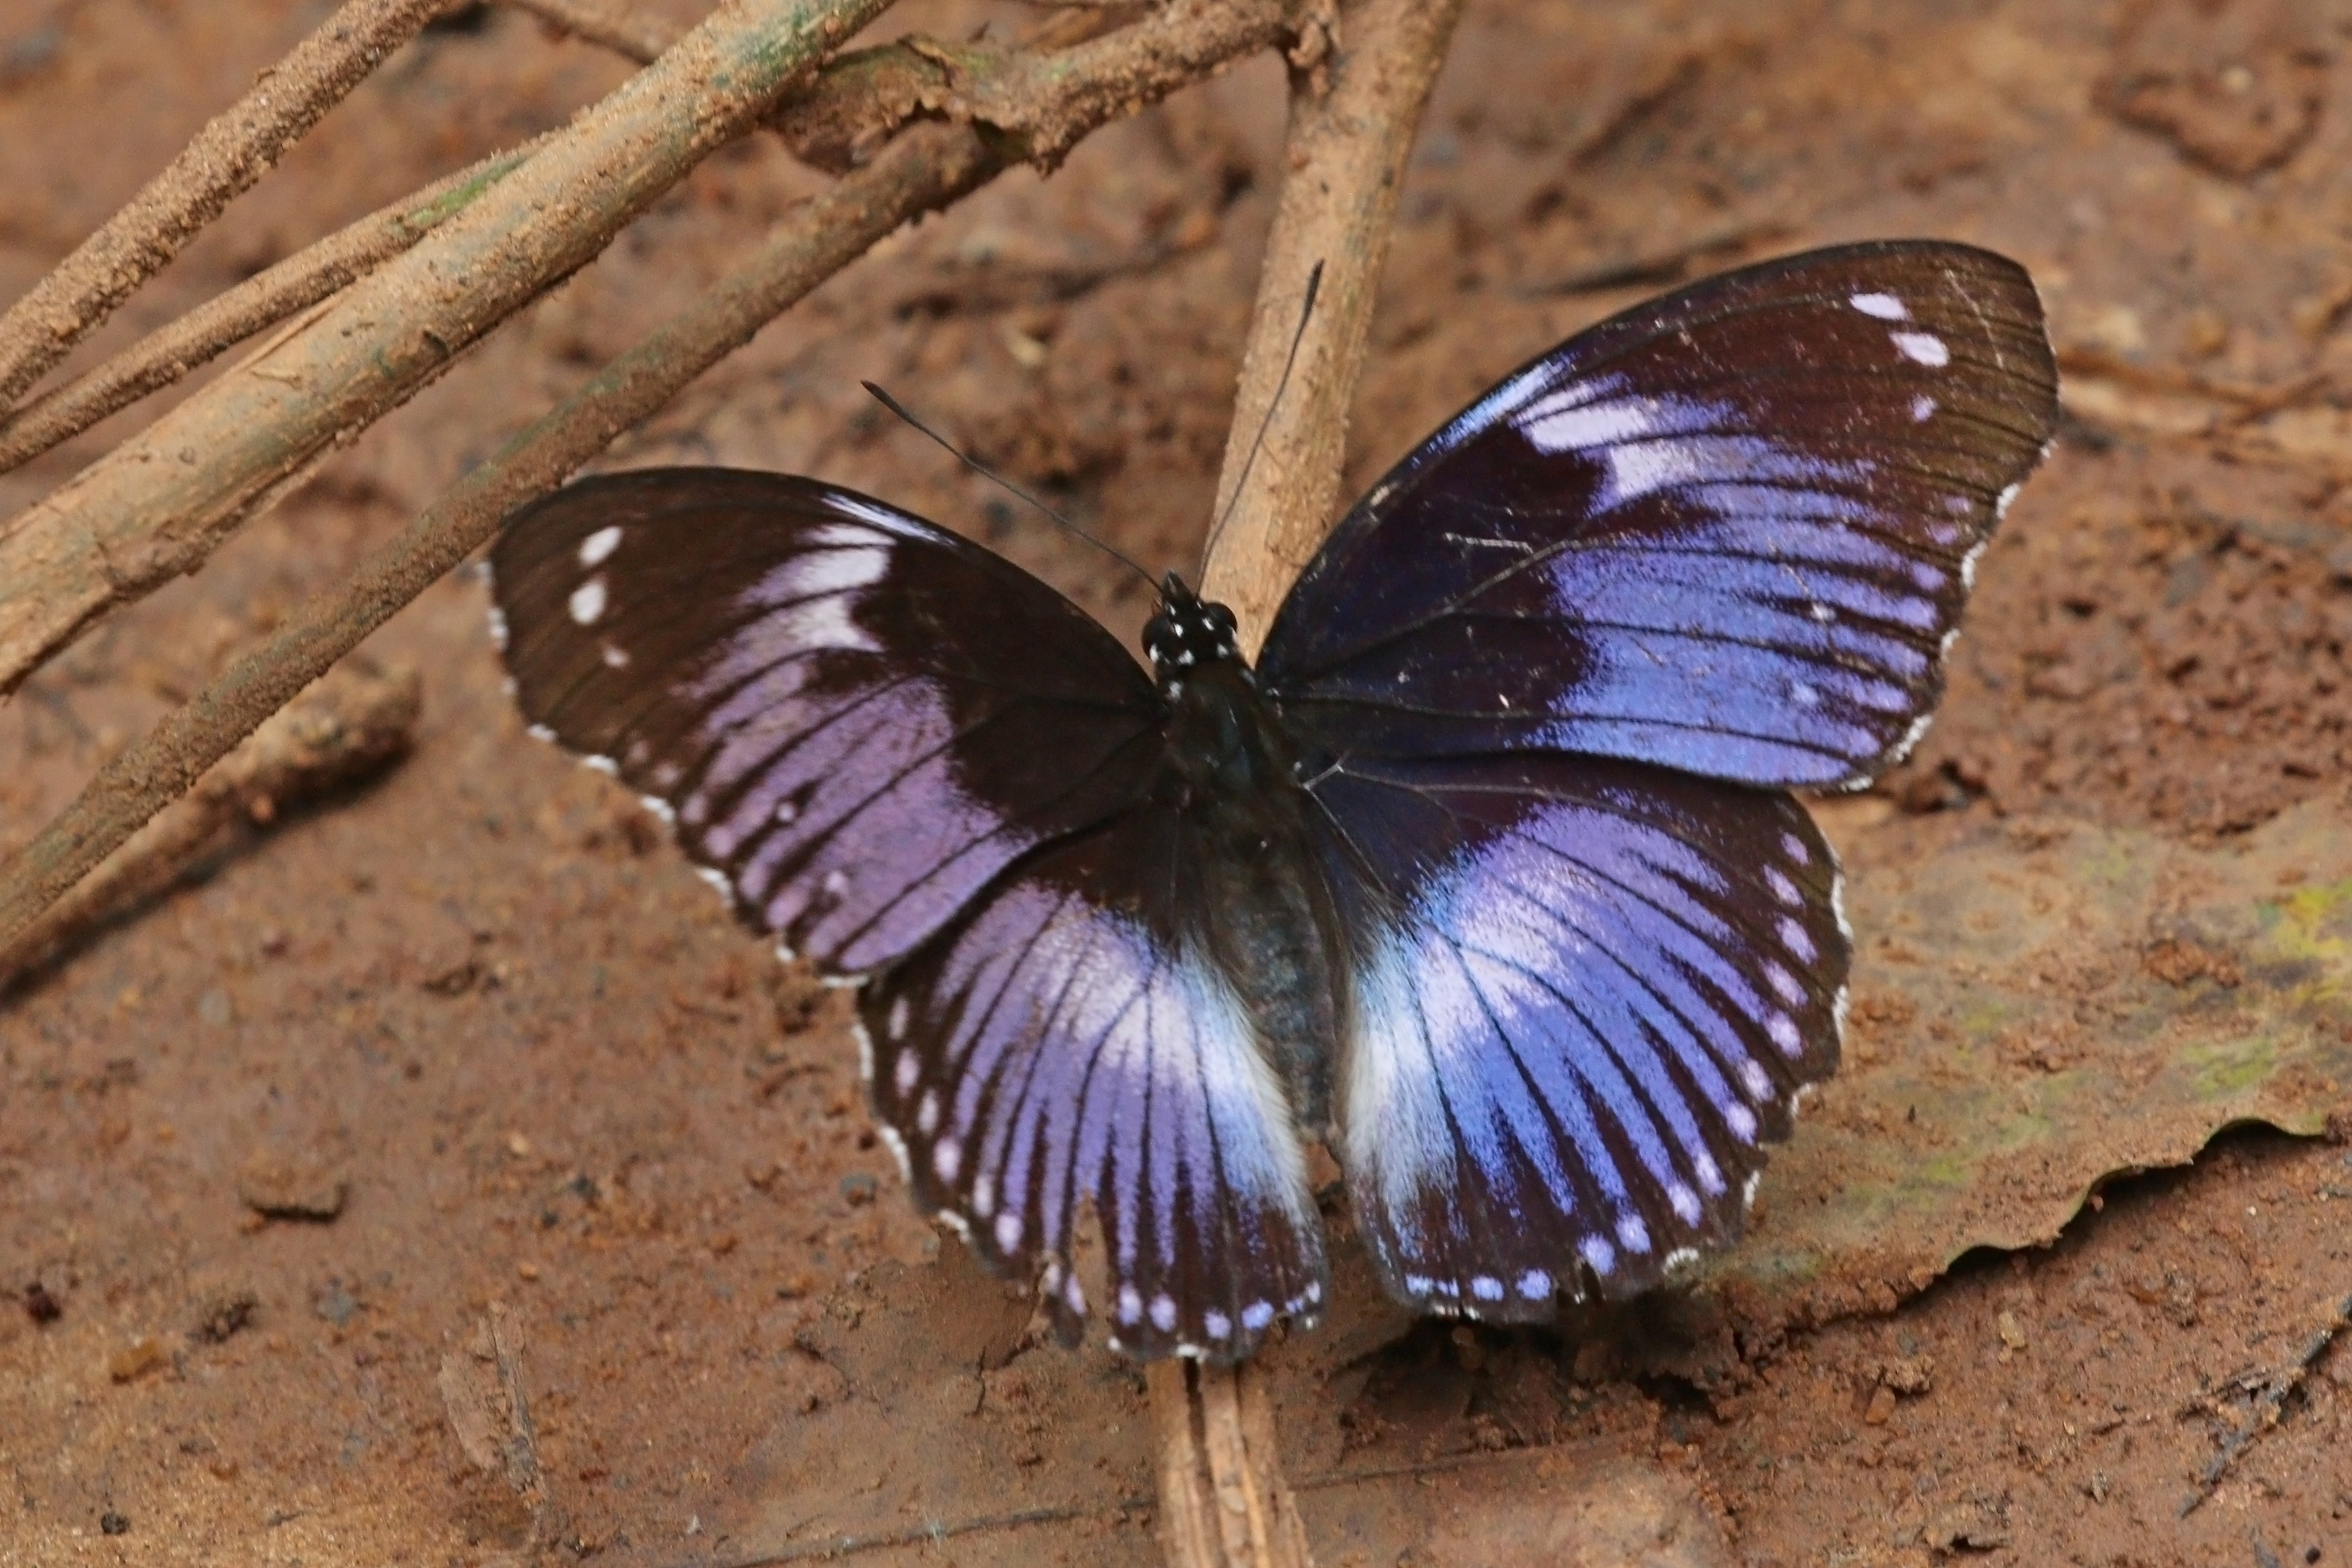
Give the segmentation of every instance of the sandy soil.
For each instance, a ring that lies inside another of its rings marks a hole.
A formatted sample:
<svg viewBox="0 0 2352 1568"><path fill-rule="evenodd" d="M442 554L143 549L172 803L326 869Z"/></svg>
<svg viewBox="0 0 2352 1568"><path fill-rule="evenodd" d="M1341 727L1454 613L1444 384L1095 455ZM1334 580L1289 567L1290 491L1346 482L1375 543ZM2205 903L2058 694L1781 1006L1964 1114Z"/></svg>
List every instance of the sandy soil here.
<svg viewBox="0 0 2352 1568"><path fill-rule="evenodd" d="M1942 719L1914 763L1828 820L1853 868L1863 933L1856 1060L1765 1184L1759 1258L1838 1199L1840 1161L1906 1165L1979 1109L1950 1066L1980 1044L2043 1179L1994 1163L1926 1266L1895 1268L1902 1237L1843 1241L1844 1294L1699 1293L1536 1333L1402 1323L1342 1244L1341 1310L1269 1362L1320 1561L1353 1564L1518 1563L2270 1564L2352 1563L2352 1347L2314 1348L2352 1285L2352 9L2332 0L1614 5L1486 0L1472 8L1416 157L1352 441L1359 484L1537 347L1685 276L1803 245L1895 233L1965 237L2024 259L2048 299L2074 417L1987 559ZM481 584L463 574L429 593L365 651L423 671L426 711L409 761L97 942L0 1014L0 1563L475 1563L539 1551L654 1567L808 1556L856 1537L865 1562L1154 1562L1140 1380L1097 1349L1066 1355L911 1215L865 1114L840 1003L736 930L632 802L520 733L483 635ZM1280 73L1263 61L1091 141L1049 182L1020 174L852 269L614 455L809 471L887 495L1012 552L1127 632L1146 608L1130 585L1021 518L864 398L872 376L1153 564L1189 566L1201 536L1280 148ZM684 300L821 178L761 142L719 155L583 276L328 468L206 569L92 636L0 712L0 839L21 842L103 758L562 391ZM8 0L0 33L0 293L26 286L328 7L307 0ZM554 122L621 78L614 61L490 13L407 50L128 310L77 365L404 189ZM2172 869L2022 970L1956 966L1929 893L1967 855L2082 889L2064 841ZM2159 1070L2111 1090L2095 1126L2044 1093L2152 1041L2185 1058L2234 1030L2264 1042L2147 1145ZM2041 1005L1982 1041L1910 973ZM0 481L9 515L143 414ZM2244 1118L2318 1130L2231 1131L2187 1170L2126 1179ZM505 1478L514 1387L527 1398L534 1485ZM890 24L958 33L989 12L911 3ZM2244 922L2179 926L2237 879ZM1907 1117L1885 1097L1903 1063L1928 1065Z"/></svg>

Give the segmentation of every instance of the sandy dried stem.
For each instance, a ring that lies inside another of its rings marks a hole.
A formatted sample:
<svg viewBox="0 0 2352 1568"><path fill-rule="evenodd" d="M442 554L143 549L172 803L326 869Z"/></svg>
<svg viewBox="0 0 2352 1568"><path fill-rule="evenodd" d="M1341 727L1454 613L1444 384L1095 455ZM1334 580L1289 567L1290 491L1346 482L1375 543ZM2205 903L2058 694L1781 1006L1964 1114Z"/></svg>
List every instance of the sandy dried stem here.
<svg viewBox="0 0 2352 1568"><path fill-rule="evenodd" d="M1216 518L1205 554L1203 593L1235 610L1244 647L1255 654L1285 593L1333 525L1342 479L1349 412L1368 346L1371 318L1403 175L1420 118L1462 7L1458 0L1368 0L1340 8L1325 58L1293 58L1300 87L1293 95L1287 153L1289 169L1268 243L1218 490ZM1323 270L1315 309L1301 329L1298 316L1308 277L1319 264ZM1278 405L1274 395L1296 337L1297 356ZM1262 425L1263 446L1244 467ZM1318 76L1328 76L1328 91L1312 90Z"/></svg>
<svg viewBox="0 0 2352 1568"><path fill-rule="evenodd" d="M196 568L256 510L306 476L336 447L425 386L503 319L595 257L621 227L812 72L822 56L883 9L889 0L727 0L667 54L574 121L548 145L406 252L358 282L0 530L0 695L97 619Z"/></svg>
<svg viewBox="0 0 2352 1568"><path fill-rule="evenodd" d="M1328 531L1342 476L1348 413L1360 372L1400 187L1417 128L1460 12L1459 0L1366 0L1323 15L1292 55L1294 75L1286 178L1265 260L1218 490L1217 521L1208 543L1203 593L1235 608L1244 647L1255 652L1284 592ZM1280 1467L1276 1434L1261 1367L1255 1361L1229 1370L1161 1363L1147 1374L1155 1415L1164 1552L1174 1568L1287 1568L1310 1562L1299 1513ZM1301 306L1319 268L1315 306L1302 323Z"/></svg>
<svg viewBox="0 0 2352 1568"><path fill-rule="evenodd" d="M506 5L534 16L556 31L610 50L639 65L648 64L675 42L679 31L658 17L641 16L601 0L501 0Z"/></svg>
<svg viewBox="0 0 2352 1568"><path fill-rule="evenodd" d="M148 278L157 271L395 48L420 31L450 0L351 0L277 65L265 71L239 101L210 121L174 161L0 319L0 410L8 407Z"/></svg>

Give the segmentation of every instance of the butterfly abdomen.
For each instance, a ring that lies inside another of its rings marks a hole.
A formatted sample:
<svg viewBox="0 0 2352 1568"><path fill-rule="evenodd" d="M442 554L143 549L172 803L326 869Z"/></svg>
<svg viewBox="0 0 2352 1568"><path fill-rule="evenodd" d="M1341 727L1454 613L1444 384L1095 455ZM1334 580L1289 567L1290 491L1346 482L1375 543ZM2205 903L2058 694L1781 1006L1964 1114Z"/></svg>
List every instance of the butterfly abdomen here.
<svg viewBox="0 0 2352 1568"><path fill-rule="evenodd" d="M1179 805L1187 834L1187 897L1196 932L1234 989L1286 1091L1293 1124L1307 1137L1324 1138L1329 1119L1329 1061L1339 1036L1339 962L1332 900L1306 826L1307 796L1297 781L1292 748L1244 667L1234 658L1214 661L1175 686L1170 700L1168 789Z"/></svg>

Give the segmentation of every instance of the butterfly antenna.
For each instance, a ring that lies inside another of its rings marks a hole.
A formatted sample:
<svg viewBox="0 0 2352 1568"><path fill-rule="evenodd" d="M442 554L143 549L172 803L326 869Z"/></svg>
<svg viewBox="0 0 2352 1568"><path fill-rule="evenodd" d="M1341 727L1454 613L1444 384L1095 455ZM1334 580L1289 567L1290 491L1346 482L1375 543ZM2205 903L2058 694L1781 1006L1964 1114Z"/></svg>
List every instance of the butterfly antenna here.
<svg viewBox="0 0 2352 1568"><path fill-rule="evenodd" d="M1275 390L1223 510L1215 522L1203 551L1204 557L1213 549L1244 491L1246 481L1256 459L1289 379L1316 301L1325 264L1320 258L1312 267L1306 285L1298 321Z"/></svg>
<svg viewBox="0 0 2352 1568"><path fill-rule="evenodd" d="M881 386L870 381L863 381L861 385L897 416L936 443L974 472L1013 495L1080 540L1108 554L1135 574L1156 593L1160 585L1150 572L1117 547L1086 531L1034 496L959 448L912 414Z"/></svg>

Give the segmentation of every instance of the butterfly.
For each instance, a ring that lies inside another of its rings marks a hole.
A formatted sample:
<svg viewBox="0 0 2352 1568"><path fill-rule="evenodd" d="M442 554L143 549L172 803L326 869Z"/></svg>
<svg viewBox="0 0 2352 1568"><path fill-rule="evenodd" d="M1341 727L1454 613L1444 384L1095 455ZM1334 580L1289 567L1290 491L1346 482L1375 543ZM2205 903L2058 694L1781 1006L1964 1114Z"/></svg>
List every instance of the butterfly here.
<svg viewBox="0 0 2352 1568"><path fill-rule="evenodd" d="M1955 243L1884 242L1819 250L1721 275L1620 314L1532 360L1444 426L1349 510L1289 591L1253 668L1229 611L1168 575L1142 640L1150 672L1086 613L1008 561L887 503L810 479L703 468L625 472L583 480L516 513L492 550L495 612L518 700L530 725L643 795L746 923L852 984L872 1110L916 1197L998 1271L1033 1281L1066 1341L1097 1311L1128 1354L1235 1360L1325 1309L1328 1262L1307 1147L1327 1142L1384 1288L1414 1310L1511 1322L1550 1319L1563 1301L1648 1289L1738 1234L1765 1153L1838 1057L1850 948L1834 854L1791 791L1859 788L1904 756L1927 727L1980 552L2055 428L2056 374L2033 284L2014 262ZM1093 1304L1072 1255L1088 1209L1103 1252Z"/></svg>

